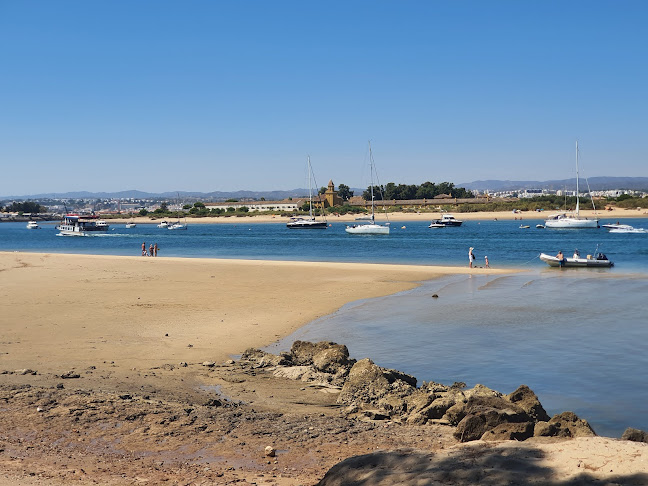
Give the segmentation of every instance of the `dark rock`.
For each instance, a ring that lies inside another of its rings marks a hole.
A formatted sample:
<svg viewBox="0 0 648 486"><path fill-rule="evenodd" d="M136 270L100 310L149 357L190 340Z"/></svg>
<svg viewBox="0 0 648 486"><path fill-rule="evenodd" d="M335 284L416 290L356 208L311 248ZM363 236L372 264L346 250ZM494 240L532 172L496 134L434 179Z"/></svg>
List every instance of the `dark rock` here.
<svg viewBox="0 0 648 486"><path fill-rule="evenodd" d="M465 415L457 425L457 429L453 435L462 442L466 442L479 439L488 431L502 424L509 423L513 423L532 422L531 418L518 406L501 397L477 396L472 396L465 405L463 411Z"/></svg>
<svg viewBox="0 0 648 486"><path fill-rule="evenodd" d="M366 410L368 411L364 411L364 416L372 420L389 420L390 416L384 414L379 411L373 410Z"/></svg>
<svg viewBox="0 0 648 486"><path fill-rule="evenodd" d="M558 429L556 436L561 437L589 437L596 436L596 434L587 421L579 418L576 414L570 411L555 415L550 419L549 423L555 425Z"/></svg>
<svg viewBox="0 0 648 486"><path fill-rule="evenodd" d="M271 354L258 349L248 348L241 356L241 360L255 363L257 367L261 368L275 366L290 364L283 356Z"/></svg>
<svg viewBox="0 0 648 486"><path fill-rule="evenodd" d="M507 399L519 406L535 421L549 421L550 418L541 404L535 393L526 385L521 385L520 387L510 394L506 396Z"/></svg>
<svg viewBox="0 0 648 486"><path fill-rule="evenodd" d="M222 400L214 399L209 399L205 404L205 406L210 407L220 407L223 405L221 401Z"/></svg>
<svg viewBox="0 0 648 486"><path fill-rule="evenodd" d="M620 439L627 440L637 442L641 442L648 443L648 433L642 430L631 428L630 427L626 429Z"/></svg>
<svg viewBox="0 0 648 486"><path fill-rule="evenodd" d="M524 422L522 423L503 423L486 432L482 435L481 440L489 441L510 440L515 440L522 441L534 436L534 422Z"/></svg>
<svg viewBox="0 0 648 486"><path fill-rule="evenodd" d="M549 437L558 435L559 428L556 424L545 421L541 421L536 423L534 429L534 437Z"/></svg>

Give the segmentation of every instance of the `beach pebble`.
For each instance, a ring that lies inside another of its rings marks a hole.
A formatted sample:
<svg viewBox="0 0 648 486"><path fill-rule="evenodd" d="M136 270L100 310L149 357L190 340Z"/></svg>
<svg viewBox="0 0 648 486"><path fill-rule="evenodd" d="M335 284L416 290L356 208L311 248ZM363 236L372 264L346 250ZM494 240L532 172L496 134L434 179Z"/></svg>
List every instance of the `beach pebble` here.
<svg viewBox="0 0 648 486"><path fill-rule="evenodd" d="M266 446L265 449L265 455L268 457L275 457L276 453L276 450L271 446Z"/></svg>
<svg viewBox="0 0 648 486"><path fill-rule="evenodd" d="M37 373L36 371L29 369L22 369L14 371L15 374L22 375L36 375Z"/></svg>
<svg viewBox="0 0 648 486"><path fill-rule="evenodd" d="M66 379L80 378L80 374L77 373L73 371L69 371L61 375L61 378Z"/></svg>
<svg viewBox="0 0 648 486"><path fill-rule="evenodd" d="M214 367L216 362L206 361L202 363L203 366L208 367Z"/></svg>

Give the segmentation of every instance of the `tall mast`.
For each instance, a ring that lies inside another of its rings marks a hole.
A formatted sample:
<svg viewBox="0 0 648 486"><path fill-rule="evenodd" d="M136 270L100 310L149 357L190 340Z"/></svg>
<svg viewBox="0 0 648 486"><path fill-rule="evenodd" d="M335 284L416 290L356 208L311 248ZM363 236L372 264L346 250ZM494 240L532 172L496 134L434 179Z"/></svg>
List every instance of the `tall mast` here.
<svg viewBox="0 0 648 486"><path fill-rule="evenodd" d="M576 181L576 196L577 200L576 207L576 212L577 218L579 215L579 175L578 158L579 154L578 153L578 142L576 139L576 176L577 174Z"/></svg>
<svg viewBox="0 0 648 486"><path fill-rule="evenodd" d="M371 189L371 204L372 202L371 211L371 220L373 223L375 219L374 214L374 192L373 188L374 184L373 173L374 170L372 153L371 149L370 140L369 142L370 167Z"/></svg>
<svg viewBox="0 0 648 486"><path fill-rule="evenodd" d="M311 184L312 172L310 160L310 156L308 156L308 168L309 190L309 215L311 220L313 219L312 202L312 188Z"/></svg>

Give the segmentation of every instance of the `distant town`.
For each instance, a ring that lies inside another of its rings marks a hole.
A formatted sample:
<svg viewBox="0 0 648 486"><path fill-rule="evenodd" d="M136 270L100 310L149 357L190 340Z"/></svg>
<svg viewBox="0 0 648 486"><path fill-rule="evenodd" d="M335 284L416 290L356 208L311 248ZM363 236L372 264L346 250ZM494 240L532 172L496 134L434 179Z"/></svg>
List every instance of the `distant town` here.
<svg viewBox="0 0 648 486"><path fill-rule="evenodd" d="M261 196L221 197L203 194L176 193L176 197L161 196L147 197L45 197L4 200L0 201L0 221L19 221L35 218L44 220L61 218L64 214L73 213L111 218L142 216L156 217L169 215L197 217L206 216L242 216L248 213L270 213L286 216L309 210L311 203L314 208L334 213L365 212L371 204L370 189L352 189L341 183L337 189L332 181L310 198L307 190L297 189L281 199ZM374 187L374 204L380 208L392 211L445 211L470 212L488 210L521 209L544 210L568 209L575 202L576 191L561 189L556 190L523 188L503 191L468 189L446 182L438 184L427 182L420 185L390 184ZM648 190L610 189L579 193L581 199L593 198L597 206L602 209L609 204L631 207L648 207ZM280 194L280 191L271 191L268 196Z"/></svg>

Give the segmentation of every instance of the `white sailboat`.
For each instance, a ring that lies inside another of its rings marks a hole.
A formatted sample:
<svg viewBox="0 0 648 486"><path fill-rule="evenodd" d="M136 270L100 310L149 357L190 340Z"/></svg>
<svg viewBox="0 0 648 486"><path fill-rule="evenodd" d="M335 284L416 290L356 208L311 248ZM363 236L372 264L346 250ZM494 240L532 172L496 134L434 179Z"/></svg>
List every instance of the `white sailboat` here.
<svg viewBox="0 0 648 486"><path fill-rule="evenodd" d="M294 229L326 229L328 225L326 219L319 221L314 217L313 212L312 183L314 177L309 155L308 158L308 168L309 190L309 218L301 217L292 217L288 223L286 224L287 228ZM322 211L324 207L320 204Z"/></svg>
<svg viewBox="0 0 648 486"><path fill-rule="evenodd" d="M599 221L597 218L593 219L589 219L581 216L579 211L580 207L579 202L579 173L578 158L579 154L578 147L578 143L576 140L576 207L574 212L570 213L565 212L549 216L549 217L545 222L545 228L579 228L599 228ZM592 197L592 204L595 210L594 204Z"/></svg>
<svg viewBox="0 0 648 486"><path fill-rule="evenodd" d="M372 154L370 142L369 145L369 152L371 181L371 215L368 223L364 224L359 224L347 225L345 232L352 234L375 234L388 235L390 231L389 223L382 224L376 223L375 218L374 174L376 170Z"/></svg>

